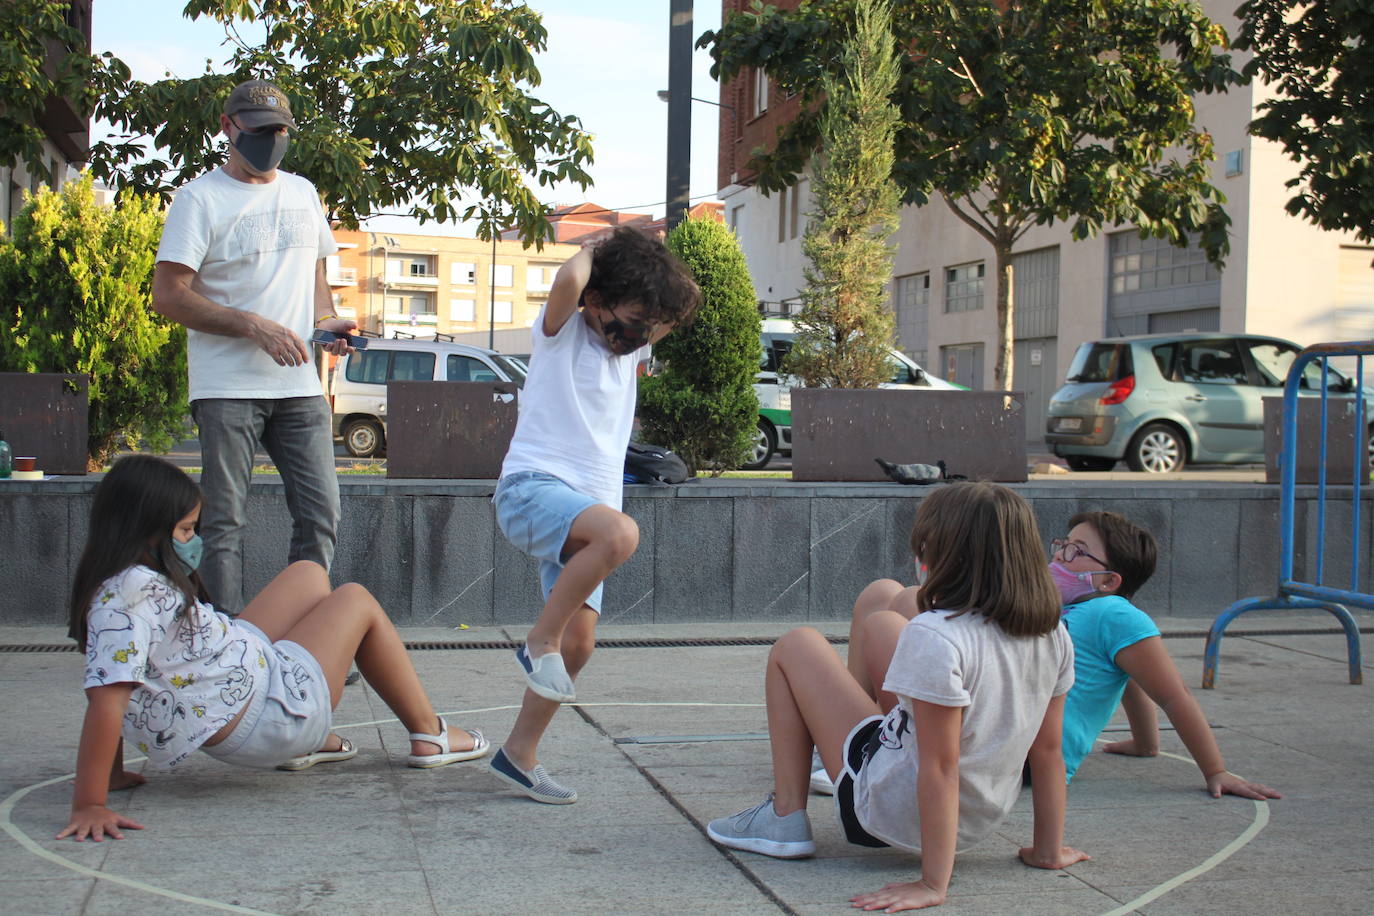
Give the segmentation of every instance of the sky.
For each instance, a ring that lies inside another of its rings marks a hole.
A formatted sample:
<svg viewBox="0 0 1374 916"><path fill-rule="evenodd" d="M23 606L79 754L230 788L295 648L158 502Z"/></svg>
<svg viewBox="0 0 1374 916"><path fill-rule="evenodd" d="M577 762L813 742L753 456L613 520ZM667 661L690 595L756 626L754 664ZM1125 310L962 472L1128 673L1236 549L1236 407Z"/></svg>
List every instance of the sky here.
<svg viewBox="0 0 1374 916"><path fill-rule="evenodd" d="M543 84L529 91L563 115L577 115L592 135L595 161L589 170L595 184L584 192L574 185L536 189L544 202L562 204L588 201L614 209L629 209L663 215L665 192L667 105L656 97L656 90L666 89L670 0L526 0L529 6L543 14L549 48L537 58ZM182 0L93 0L93 51L110 51L129 65L136 79L161 80L166 72L184 78L203 73L207 58L218 66L230 55L221 26L203 19L193 22L182 17ZM716 189L717 107L695 102L692 107L692 151L691 196L695 199L713 199ZM705 50L694 50L693 96L715 101L719 88L709 75L710 59ZM694 2L693 38L719 25L721 5L717 0ZM444 232L433 222L419 228L412 220L378 216L363 226L374 231ZM105 136L103 125L94 124L93 139Z"/></svg>

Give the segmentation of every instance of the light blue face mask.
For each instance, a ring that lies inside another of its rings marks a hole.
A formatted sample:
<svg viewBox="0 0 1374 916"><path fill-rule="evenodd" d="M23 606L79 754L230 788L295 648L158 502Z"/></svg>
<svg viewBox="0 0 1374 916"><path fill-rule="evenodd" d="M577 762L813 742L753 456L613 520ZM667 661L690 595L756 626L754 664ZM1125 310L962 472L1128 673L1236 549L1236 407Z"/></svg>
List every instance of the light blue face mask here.
<svg viewBox="0 0 1374 916"><path fill-rule="evenodd" d="M172 548L183 565L188 575L198 569L203 555L203 542L199 534L194 534L187 542L181 542L175 538L171 539Z"/></svg>

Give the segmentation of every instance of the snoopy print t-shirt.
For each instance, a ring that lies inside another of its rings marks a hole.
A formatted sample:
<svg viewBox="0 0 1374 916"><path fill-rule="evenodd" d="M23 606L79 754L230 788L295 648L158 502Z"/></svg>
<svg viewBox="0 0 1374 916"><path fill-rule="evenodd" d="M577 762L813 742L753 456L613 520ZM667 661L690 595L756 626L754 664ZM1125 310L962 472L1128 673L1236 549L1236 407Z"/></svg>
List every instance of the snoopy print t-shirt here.
<svg viewBox="0 0 1374 916"><path fill-rule="evenodd" d="M934 610L917 615L903 628L882 688L899 698L868 745L855 785L854 810L865 831L889 844L920 852L920 825L917 795L918 758L913 721L913 700L962 709L959 743L959 814L956 848L963 850L988 835L1014 806L1021 786L1022 765L1043 721L1050 699L1067 693L1073 682L1073 646L1062 623L1047 636L1010 636L998 625L975 611L952 617L949 611Z"/></svg>
<svg viewBox="0 0 1374 916"><path fill-rule="evenodd" d="M266 641L259 632L198 601L187 608L184 594L168 579L145 566L134 566L105 581L96 592L88 616L87 653L84 688L130 682L138 685L131 694L122 729L123 737L146 755L153 766L164 769L177 765L236 716L257 690L264 690L294 715L305 717L311 708L306 699L309 690L329 688L315 683L309 667ZM269 671L280 670L284 684L269 684ZM278 665L269 666L268 652L277 655Z"/></svg>

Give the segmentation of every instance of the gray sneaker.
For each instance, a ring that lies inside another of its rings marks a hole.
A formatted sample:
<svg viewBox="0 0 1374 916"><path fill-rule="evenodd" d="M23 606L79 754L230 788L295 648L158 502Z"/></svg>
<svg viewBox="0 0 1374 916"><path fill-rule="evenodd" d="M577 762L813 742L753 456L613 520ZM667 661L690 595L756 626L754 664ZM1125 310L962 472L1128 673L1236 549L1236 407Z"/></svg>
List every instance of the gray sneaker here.
<svg viewBox="0 0 1374 916"><path fill-rule="evenodd" d="M803 858L813 855L815 850L810 823L804 808L782 818L776 814L773 805L774 796L771 792L762 803L733 815L710 822L706 830L710 839L720 845L779 858Z"/></svg>

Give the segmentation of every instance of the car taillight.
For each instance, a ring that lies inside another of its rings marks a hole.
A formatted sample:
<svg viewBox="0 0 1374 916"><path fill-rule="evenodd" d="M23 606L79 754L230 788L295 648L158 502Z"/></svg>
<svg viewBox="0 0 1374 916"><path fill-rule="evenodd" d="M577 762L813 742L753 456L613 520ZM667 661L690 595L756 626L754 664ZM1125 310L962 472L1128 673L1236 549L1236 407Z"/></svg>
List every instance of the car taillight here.
<svg viewBox="0 0 1374 916"><path fill-rule="evenodd" d="M1122 403L1130 396L1135 386L1135 380L1133 374L1113 382L1108 386L1108 390L1100 399L1101 405L1113 405Z"/></svg>

